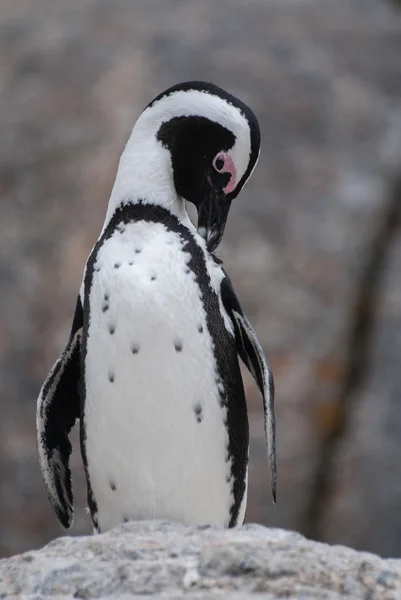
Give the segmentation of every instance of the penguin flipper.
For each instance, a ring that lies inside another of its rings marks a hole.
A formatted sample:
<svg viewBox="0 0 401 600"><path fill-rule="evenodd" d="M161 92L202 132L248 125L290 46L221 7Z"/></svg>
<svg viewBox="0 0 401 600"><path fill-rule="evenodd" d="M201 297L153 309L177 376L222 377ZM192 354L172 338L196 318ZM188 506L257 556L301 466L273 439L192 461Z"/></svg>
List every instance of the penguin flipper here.
<svg viewBox="0 0 401 600"><path fill-rule="evenodd" d="M79 392L81 339L83 323L83 313L81 300L78 296L74 318L69 340L63 352L52 368L40 391L37 403L37 440L40 465L45 486L54 511L64 527L69 528L73 521L73 495L69 462L72 449L68 436L76 421L80 416L80 396Z"/></svg>
<svg viewBox="0 0 401 600"><path fill-rule="evenodd" d="M262 347L242 308L228 276L226 273L221 286L221 291L223 304L234 326L236 344L238 353L244 363L252 375L258 386L263 397L265 431L267 440L273 502L276 503L276 485L277 481L276 464L275 415L274 410L274 382L273 375Z"/></svg>

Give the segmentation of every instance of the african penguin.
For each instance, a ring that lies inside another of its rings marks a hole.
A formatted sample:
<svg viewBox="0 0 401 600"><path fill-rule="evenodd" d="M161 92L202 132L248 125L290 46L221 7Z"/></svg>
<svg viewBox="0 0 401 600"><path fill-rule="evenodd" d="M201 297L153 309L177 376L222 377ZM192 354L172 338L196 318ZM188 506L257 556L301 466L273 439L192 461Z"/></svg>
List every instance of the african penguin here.
<svg viewBox="0 0 401 600"><path fill-rule="evenodd" d="M221 262L213 253L222 237L230 205L250 176L258 159L260 148L259 123L251 110L242 102L211 83L191 82L170 87L149 104L137 121L121 157L102 232L87 261L68 343L41 388L37 408L37 432L40 463L46 489L56 514L65 527L70 527L73 519L73 497L69 464L71 449L69 434L76 421L80 420L80 442L87 483L89 508L95 531L104 531L126 520L165 519L191 524L232 527L243 523L246 506L249 438L247 412L238 355L249 369L262 393L274 500L276 487L274 394L273 377L260 344L243 311ZM198 214L197 230L186 212L185 201L195 204Z"/></svg>

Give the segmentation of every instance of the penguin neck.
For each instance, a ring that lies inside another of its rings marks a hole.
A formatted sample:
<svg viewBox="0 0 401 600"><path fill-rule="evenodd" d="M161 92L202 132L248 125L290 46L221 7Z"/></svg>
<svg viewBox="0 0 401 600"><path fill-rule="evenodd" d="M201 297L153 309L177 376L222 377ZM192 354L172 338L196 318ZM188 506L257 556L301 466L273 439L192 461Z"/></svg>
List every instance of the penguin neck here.
<svg viewBox="0 0 401 600"><path fill-rule="evenodd" d="M109 202L103 231L109 222L117 208L127 205L140 203L159 206L164 208L174 215L184 224L192 229L194 227L187 212L184 199L177 194L174 184L170 152L157 141L155 135L150 135L148 130L140 126L139 121L133 130L120 159L117 174Z"/></svg>

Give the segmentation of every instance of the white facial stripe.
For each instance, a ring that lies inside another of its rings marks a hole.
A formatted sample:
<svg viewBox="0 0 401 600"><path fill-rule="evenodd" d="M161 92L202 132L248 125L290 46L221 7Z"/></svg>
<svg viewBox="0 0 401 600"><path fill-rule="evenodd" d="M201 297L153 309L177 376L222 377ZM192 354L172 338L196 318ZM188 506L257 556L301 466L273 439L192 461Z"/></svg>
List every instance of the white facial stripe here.
<svg viewBox="0 0 401 600"><path fill-rule="evenodd" d="M248 166L251 150L250 127L247 120L240 110L218 96L195 90L177 91L168 96L164 97L143 112L134 128L149 135L150 130L156 134L162 123L175 117L186 116L201 116L220 124L235 135L236 141L232 149L228 152L233 159L237 172L237 181L240 181Z"/></svg>
<svg viewBox="0 0 401 600"><path fill-rule="evenodd" d="M261 148L259 148L257 157L255 162L244 184L241 189L244 187L251 177L255 169L259 159L261 151Z"/></svg>

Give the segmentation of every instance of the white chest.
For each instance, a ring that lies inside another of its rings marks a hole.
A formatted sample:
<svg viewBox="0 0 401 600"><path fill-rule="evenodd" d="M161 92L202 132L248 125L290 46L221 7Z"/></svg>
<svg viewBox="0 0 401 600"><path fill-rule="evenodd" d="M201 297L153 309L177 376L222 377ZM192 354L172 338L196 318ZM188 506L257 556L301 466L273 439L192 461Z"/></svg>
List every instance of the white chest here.
<svg viewBox="0 0 401 600"><path fill-rule="evenodd" d="M206 326L206 315L196 277L188 265L191 258L178 235L167 230L162 224L140 222L122 226L99 250L90 293L90 316L85 367L86 389L85 415L86 451L90 481L98 507L98 519L101 530L107 529L126 519L163 518L189 523L227 525L233 499L230 479L231 461L228 455L228 433L225 425L226 409L221 407L216 386L216 374L212 340ZM209 264L208 269L217 291L222 275L219 266Z"/></svg>

